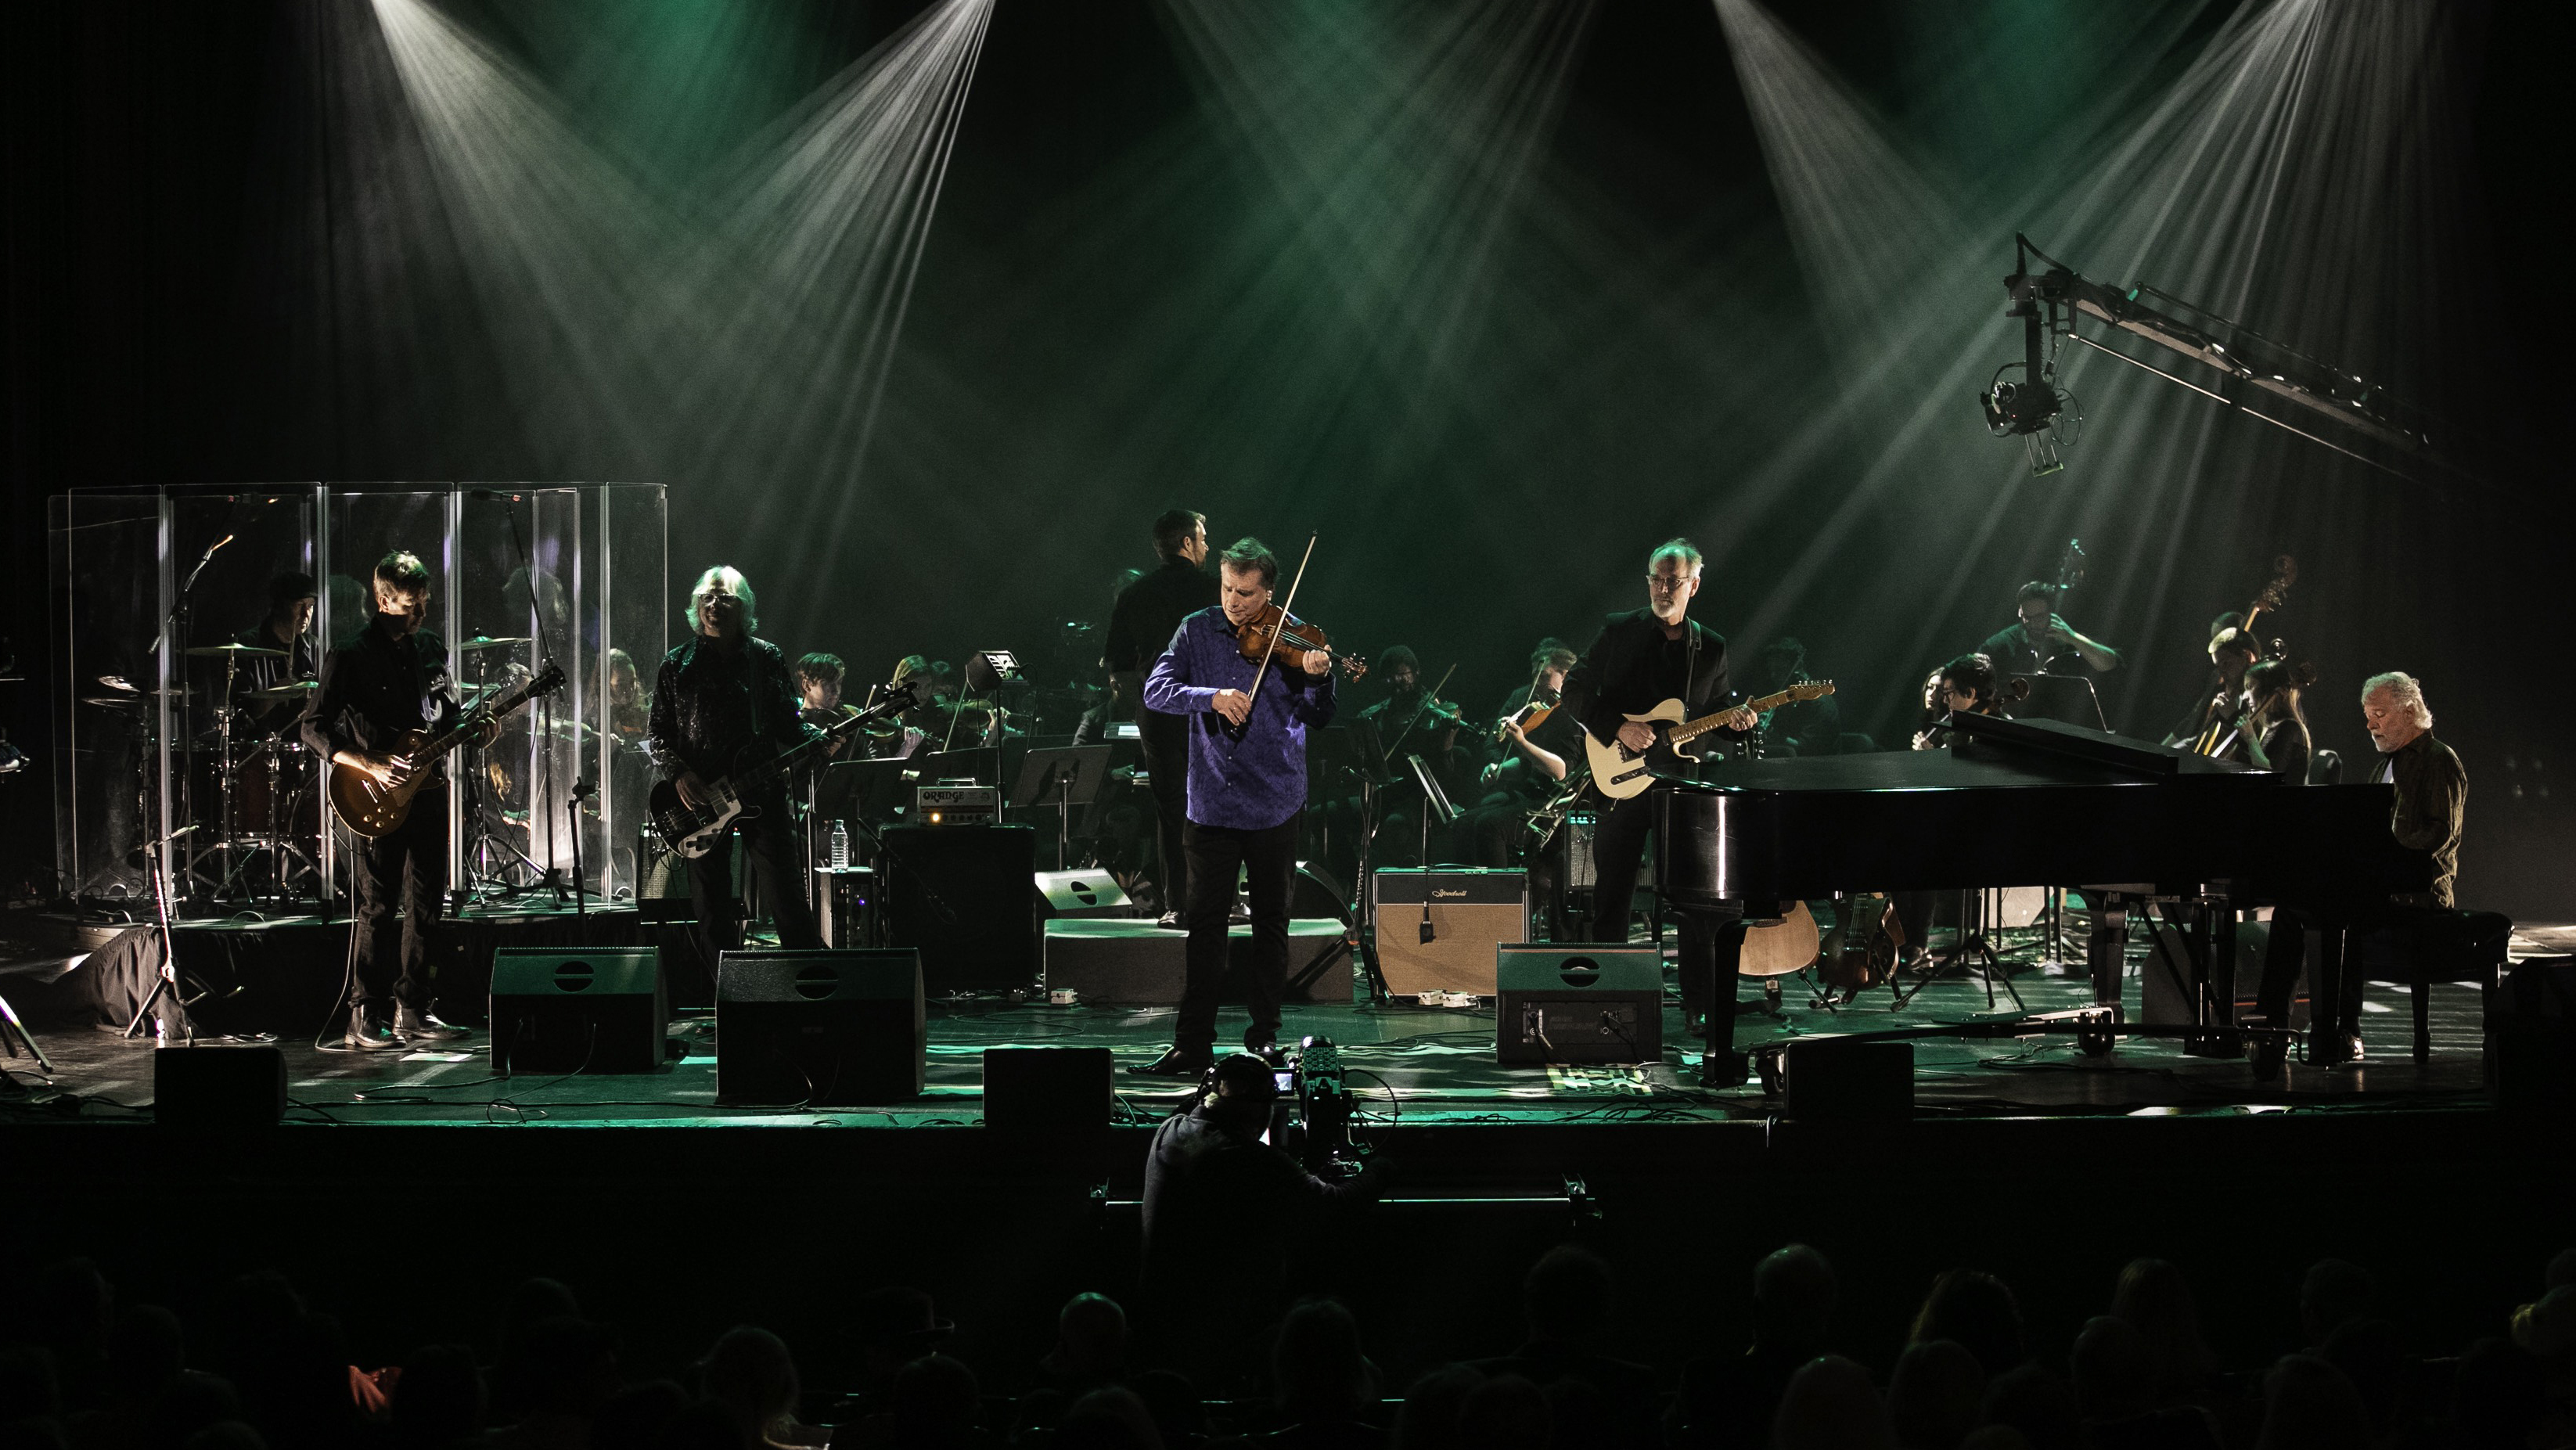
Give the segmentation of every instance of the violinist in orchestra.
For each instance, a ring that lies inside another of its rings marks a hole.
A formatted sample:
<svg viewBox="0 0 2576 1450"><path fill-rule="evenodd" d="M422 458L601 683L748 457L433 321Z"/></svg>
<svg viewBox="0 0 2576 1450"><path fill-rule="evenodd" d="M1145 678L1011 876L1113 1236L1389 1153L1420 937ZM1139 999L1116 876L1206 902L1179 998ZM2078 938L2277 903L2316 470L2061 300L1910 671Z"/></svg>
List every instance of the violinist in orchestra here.
<svg viewBox="0 0 2576 1450"><path fill-rule="evenodd" d="M2003 690L1995 663L1981 652L1959 656L1944 664L1926 681L1924 696L1925 719L1912 740L1913 750L1939 749L1950 743L1951 731L1947 723L1950 717L1964 714L2003 715ZM1911 939L1921 941L1920 934Z"/></svg>
<svg viewBox="0 0 2576 1450"><path fill-rule="evenodd" d="M1690 717L1724 710L1730 699L1726 639L1689 617L1689 604L1702 587L1703 554L1690 540L1676 537L1656 547L1649 556L1646 609L1611 616L1569 677L1565 704L1592 739L1644 752L1658 741L1653 728L1625 716L1648 713L1667 700L1678 700ZM1626 943L1634 890L1660 786L1614 802L1600 817L1594 837L1595 903L1589 938L1595 942ZM1711 1053L1730 1051L1735 984L1732 971L1717 981L1717 923L1695 911L1682 916L1679 972L1685 1016L1706 1021ZM1751 713L1738 707L1720 728L1740 741L1753 723ZM1743 1054L1733 1053L1739 1081L1745 1066Z"/></svg>
<svg viewBox="0 0 2576 1450"><path fill-rule="evenodd" d="M2119 652L2078 632L2054 612L2059 595L2058 587L2045 581L2032 581L2019 588L2015 603L2017 622L1992 634L1975 652L1987 656L2001 676L2011 678L2047 674L2070 674L2085 669L2104 674L2119 666Z"/></svg>
<svg viewBox="0 0 2576 1450"><path fill-rule="evenodd" d="M1517 864L1517 850L1530 813L1545 804L1584 757L1580 729L1559 705L1566 676L1578 659L1559 639L1543 639L1530 655L1528 683L1509 690L1498 704L1488 743L1489 758L1478 778L1479 797L1454 826L1451 835L1459 856L1469 864L1503 869Z"/></svg>
<svg viewBox="0 0 2576 1450"><path fill-rule="evenodd" d="M799 693L801 722L818 730L825 730L859 712L856 708L845 703L842 697L847 664L839 657L825 652L811 652L797 658L793 671ZM846 734L834 738L823 748L836 759L850 752L858 735Z"/></svg>
<svg viewBox="0 0 2576 1450"><path fill-rule="evenodd" d="M1275 1058L1287 961L1289 908L1300 819L1308 788L1307 732L1330 724L1337 706L1330 649L1301 647L1276 626L1297 623L1272 607L1279 561L1259 540L1246 537L1220 554L1219 604L1187 615L1143 682L1143 702L1150 709L1187 719L1184 923L1188 931L1184 992L1172 1045L1157 1061L1130 1070L1163 1077L1196 1077L1213 1063L1219 991L1229 962L1227 936L1239 869L1245 878L1251 921L1251 956L1245 986L1251 1018L1243 1039L1248 1051Z"/></svg>
<svg viewBox="0 0 2576 1450"><path fill-rule="evenodd" d="M1359 711L1359 717L1376 723L1379 745L1397 784L1378 798L1384 811L1378 825L1376 861L1385 865L1427 864L1416 860L1424 841L1419 813L1424 796L1406 757L1419 756L1454 804L1462 796L1458 765L1462 713L1424 688L1419 657L1408 645L1389 646L1376 657L1373 673L1384 679L1391 693ZM1445 826L1431 833L1435 851L1445 846Z"/></svg>
<svg viewBox="0 0 2576 1450"><path fill-rule="evenodd" d="M1838 696L1826 695L1807 700L1793 700L1772 710L1759 724L1758 731L1763 754L1770 756L1807 756L1837 753L1841 738L1841 716ZM1781 636L1768 643L1757 658L1755 677L1745 693L1756 696L1770 695L1809 678L1807 648L1794 636Z"/></svg>

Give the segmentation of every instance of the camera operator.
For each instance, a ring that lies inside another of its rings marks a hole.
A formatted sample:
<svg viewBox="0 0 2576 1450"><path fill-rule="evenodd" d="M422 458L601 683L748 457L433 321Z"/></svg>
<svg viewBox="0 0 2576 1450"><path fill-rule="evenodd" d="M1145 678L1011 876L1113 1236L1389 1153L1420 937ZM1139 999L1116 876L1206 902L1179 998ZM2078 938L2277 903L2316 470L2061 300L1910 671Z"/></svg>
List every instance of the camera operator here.
<svg viewBox="0 0 2576 1450"><path fill-rule="evenodd" d="M1336 1182L1313 1174L1288 1153L1265 1141L1282 1090L1271 1065L1260 1057L1237 1053L1215 1064L1212 1089L1190 1110L1167 1119L1156 1132L1146 1171L1142 1209L1144 1288L1165 1333L1189 1334L1182 1321L1196 1303L1224 1301L1228 1317L1258 1315L1262 1324L1282 1305L1289 1247L1300 1229L1336 1205L1374 1200L1380 1175L1374 1159L1355 1177Z"/></svg>

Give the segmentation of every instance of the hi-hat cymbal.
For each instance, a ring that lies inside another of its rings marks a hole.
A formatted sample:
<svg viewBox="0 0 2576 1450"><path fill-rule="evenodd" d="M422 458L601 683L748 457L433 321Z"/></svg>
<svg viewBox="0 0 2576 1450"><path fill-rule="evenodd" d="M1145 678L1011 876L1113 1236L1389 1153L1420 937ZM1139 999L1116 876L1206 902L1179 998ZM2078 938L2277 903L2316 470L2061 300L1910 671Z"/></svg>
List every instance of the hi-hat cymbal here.
<svg viewBox="0 0 2576 1450"><path fill-rule="evenodd" d="M300 697L318 689L320 684L319 680L305 679L283 683L263 689L245 692L242 698L261 699L279 699Z"/></svg>
<svg viewBox="0 0 2576 1450"><path fill-rule="evenodd" d="M459 652L467 652L496 647L525 644L530 642L527 637L490 637L479 635L459 642L455 647Z"/></svg>
<svg viewBox="0 0 2576 1450"><path fill-rule="evenodd" d="M184 653L192 657L220 657L224 656L286 658L287 651L231 642L221 644L188 648Z"/></svg>

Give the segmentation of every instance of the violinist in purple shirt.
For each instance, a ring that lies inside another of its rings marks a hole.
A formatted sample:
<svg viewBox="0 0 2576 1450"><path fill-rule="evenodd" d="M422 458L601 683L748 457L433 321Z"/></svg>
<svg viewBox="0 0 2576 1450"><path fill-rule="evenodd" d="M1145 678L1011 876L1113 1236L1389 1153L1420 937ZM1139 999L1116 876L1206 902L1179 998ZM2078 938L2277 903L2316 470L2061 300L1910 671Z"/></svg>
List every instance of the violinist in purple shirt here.
<svg viewBox="0 0 2576 1450"><path fill-rule="evenodd" d="M1245 874L1253 952L1246 988L1251 1017L1244 1039L1248 1051L1275 1058L1286 966L1290 899L1299 821L1307 790L1306 733L1333 720L1336 702L1330 653L1279 647L1255 690L1258 662L1245 656L1236 632L1271 605L1279 561L1259 540L1245 537L1220 555L1220 605L1186 615L1142 686L1145 706L1190 721L1184 849L1187 881L1182 921L1188 932L1185 985L1172 1046L1154 1062L1130 1070L1153 1076L1197 1077L1213 1063L1219 989L1228 963L1227 936L1239 867Z"/></svg>

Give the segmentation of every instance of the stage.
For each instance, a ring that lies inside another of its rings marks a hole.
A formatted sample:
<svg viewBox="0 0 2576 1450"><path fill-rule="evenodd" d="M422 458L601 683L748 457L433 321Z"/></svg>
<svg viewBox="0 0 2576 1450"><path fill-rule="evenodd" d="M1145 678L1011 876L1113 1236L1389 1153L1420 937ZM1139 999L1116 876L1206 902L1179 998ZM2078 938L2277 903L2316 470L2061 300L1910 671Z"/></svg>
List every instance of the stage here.
<svg viewBox="0 0 2576 1450"><path fill-rule="evenodd" d="M1123 1065L1148 1061L1171 1037L1170 1006L1012 1001L998 994L928 1000L927 1090L920 1098L817 1112L715 1104L716 1024L703 1005L680 1007L669 1036L683 1054L655 1073L494 1076L484 1033L425 1050L366 1057L314 1047L338 973L346 924L277 922L256 933L243 924L192 924L182 931L182 964L220 959L236 996L197 1013L201 1042L276 1042L287 1059L291 1122L352 1124L497 1123L556 1126L837 1126L869 1129L973 1126L982 1120L982 1056L989 1048L1108 1047ZM1955 1118L2477 1109L2485 1104L2478 989L2448 982L2430 987L2430 1057L2414 1060L2409 995L2395 984L2371 982L2364 999L2365 1058L2360 1064L2310 1068L2293 1057L2278 1083L2257 1084L2243 1059L2186 1055L2178 1037L2125 1037L2105 1056L2085 1055L2069 1029L1993 1037L1925 1036L1914 1043L1917 1116ZM1711 1092L1699 1084L1700 1043L1685 1036L1678 1003L1668 988L1659 1060L1633 1066L1504 1067L1494 1061L1494 1009L1371 1005L1347 965L1334 966L1311 1001L1288 1004L1286 1035L1329 1039L1341 1048L1365 1113L1363 1137L1426 1128L1764 1122L1781 1112L1756 1082ZM1750 978L1741 985L1737 1046L1748 1050L1809 1035L1952 1028L2085 1008L2092 994L2082 977L2022 962L2007 973L2027 1012L1974 975L1936 978L1902 1008L1886 986L1827 1007L1803 976L1785 977L1774 1001ZM74 1006L103 996L116 1010L135 1000L133 987L75 994L66 988L96 957L40 987L6 986L54 1065L53 1090L84 1102L79 1118L102 1123L136 1115L151 1102L150 1042L106 1027L121 1012ZM659 940L665 951L685 951L674 930L637 923L633 912L514 911L465 918L455 971L487 983L492 945L631 945ZM1187 1097L1186 1088L1123 1074L1118 1084L1121 1121L1151 1123ZM2540 925L2516 931L2514 957L2567 953L2576 927ZM2149 946L2133 940L2124 1006L2135 1021ZM240 1030L262 1014L237 1005L246 998L294 1022L294 1033ZM19 933L15 983L38 980L31 933ZM460 1023L477 1020L470 996L447 989L439 1010ZM307 944L254 957L237 944L252 936ZM1232 1007L1220 1021L1221 1046L1245 1019ZM32 1061L8 1063L30 1088Z"/></svg>

